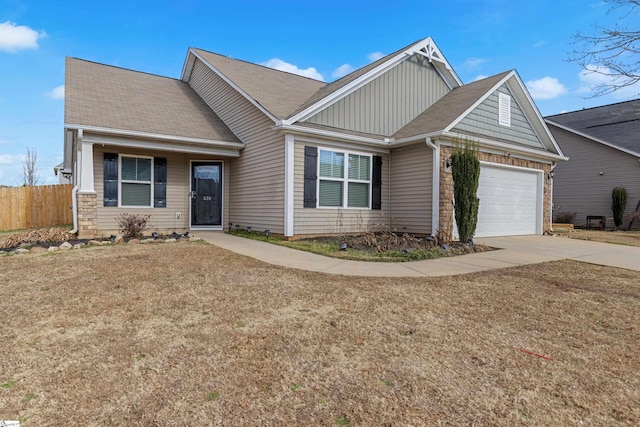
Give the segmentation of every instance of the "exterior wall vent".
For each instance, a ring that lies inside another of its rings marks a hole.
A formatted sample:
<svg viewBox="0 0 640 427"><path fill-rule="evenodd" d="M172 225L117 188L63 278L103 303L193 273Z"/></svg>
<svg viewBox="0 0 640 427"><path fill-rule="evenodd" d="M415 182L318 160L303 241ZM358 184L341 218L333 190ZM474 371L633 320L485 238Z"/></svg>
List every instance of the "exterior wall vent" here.
<svg viewBox="0 0 640 427"><path fill-rule="evenodd" d="M498 107L499 121L499 125L503 126L510 127L511 123L511 96L503 93L499 93L499 103Z"/></svg>

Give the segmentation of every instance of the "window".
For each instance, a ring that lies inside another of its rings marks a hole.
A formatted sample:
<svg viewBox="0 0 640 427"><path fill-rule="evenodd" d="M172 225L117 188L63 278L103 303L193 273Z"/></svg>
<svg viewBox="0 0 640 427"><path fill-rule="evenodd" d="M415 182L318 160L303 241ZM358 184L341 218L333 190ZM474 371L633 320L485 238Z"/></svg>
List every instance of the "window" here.
<svg viewBox="0 0 640 427"><path fill-rule="evenodd" d="M120 206L151 206L152 196L152 158L148 157L127 157L121 155Z"/></svg>
<svg viewBox="0 0 640 427"><path fill-rule="evenodd" d="M370 208L371 163L371 156L351 153L326 150L320 150L319 161L319 175L318 206L324 207Z"/></svg>
<svg viewBox="0 0 640 427"><path fill-rule="evenodd" d="M498 107L499 123L500 125L510 127L511 123L511 98L509 94L499 93L499 103Z"/></svg>

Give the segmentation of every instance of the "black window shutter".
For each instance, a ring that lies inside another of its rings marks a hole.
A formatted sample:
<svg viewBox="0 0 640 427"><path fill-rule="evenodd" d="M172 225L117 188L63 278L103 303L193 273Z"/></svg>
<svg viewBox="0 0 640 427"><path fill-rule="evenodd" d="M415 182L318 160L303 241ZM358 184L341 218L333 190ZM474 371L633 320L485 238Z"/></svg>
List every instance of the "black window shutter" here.
<svg viewBox="0 0 640 427"><path fill-rule="evenodd" d="M118 154L114 153L104 153L103 171L104 179L104 185L103 206L118 206Z"/></svg>
<svg viewBox="0 0 640 427"><path fill-rule="evenodd" d="M154 208L166 208L167 163L166 158L159 158L155 157L154 160Z"/></svg>
<svg viewBox="0 0 640 427"><path fill-rule="evenodd" d="M372 183L372 210L381 210L381 202L382 170L382 158L379 156L373 156Z"/></svg>
<svg viewBox="0 0 640 427"><path fill-rule="evenodd" d="M304 208L315 208L317 204L316 188L317 172L317 147L309 146L305 146L304 175Z"/></svg>

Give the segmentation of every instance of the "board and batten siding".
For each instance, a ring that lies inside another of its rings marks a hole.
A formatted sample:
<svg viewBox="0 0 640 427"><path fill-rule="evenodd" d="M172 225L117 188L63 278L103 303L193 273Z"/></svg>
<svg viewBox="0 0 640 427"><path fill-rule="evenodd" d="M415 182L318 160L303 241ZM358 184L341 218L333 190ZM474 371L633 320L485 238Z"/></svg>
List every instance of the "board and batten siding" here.
<svg viewBox="0 0 640 427"><path fill-rule="evenodd" d="M307 122L355 131L383 135L391 135L401 128L450 91L447 85L427 59L420 55L413 55L356 91L333 104L307 120Z"/></svg>
<svg viewBox="0 0 640 427"><path fill-rule="evenodd" d="M454 127L455 130L482 136L510 141L536 148L544 148L541 142L514 97L506 86L502 85L487 98ZM511 126L508 127L499 125L498 118L499 93L503 93L511 97Z"/></svg>
<svg viewBox="0 0 640 427"><path fill-rule="evenodd" d="M640 199L640 163L639 158L559 128L549 124L550 130L565 156L569 157L569 161L558 163L554 170L553 191L554 217L562 212L576 213L575 225L586 226L586 215L601 216L606 216L608 228L613 226L613 213L611 209L613 188L620 186L626 188L628 195L625 217L633 212ZM629 221L623 221L625 226Z"/></svg>
<svg viewBox="0 0 640 427"><path fill-rule="evenodd" d="M250 225L255 230L269 229L273 233L284 234L284 136L273 130L274 123L262 112L234 89L218 75L197 59L193 68L189 84L245 145L239 157L231 161L229 204L231 214L226 217L225 225L230 222L238 224L243 228Z"/></svg>
<svg viewBox="0 0 640 427"><path fill-rule="evenodd" d="M371 153L382 158L382 176L381 197L382 203L381 210L346 208L304 208L304 146L319 146L316 144L296 140L294 147L294 236L342 233L354 233L387 229L389 214L389 154ZM366 149L348 150L366 154ZM332 145L332 149L339 149Z"/></svg>
<svg viewBox="0 0 640 427"><path fill-rule="evenodd" d="M433 151L426 144L422 143L391 150L391 221L392 231L426 234L432 234L432 203L433 181Z"/></svg>
<svg viewBox="0 0 640 427"><path fill-rule="evenodd" d="M169 234L175 231L179 233L189 229L190 221L190 173L191 161L223 161L223 221L229 216L228 202L229 186L229 159L180 153L160 151L151 151L108 146L94 145L94 185L97 196L97 226L101 233L108 234L114 234L117 230L117 224L115 218L122 213L145 215L151 215L151 226L147 232L156 231L162 233ZM167 159L167 201L166 208L153 208L103 207L104 185L103 161L105 152L144 156L161 157ZM181 213L181 219L176 219L176 212Z"/></svg>

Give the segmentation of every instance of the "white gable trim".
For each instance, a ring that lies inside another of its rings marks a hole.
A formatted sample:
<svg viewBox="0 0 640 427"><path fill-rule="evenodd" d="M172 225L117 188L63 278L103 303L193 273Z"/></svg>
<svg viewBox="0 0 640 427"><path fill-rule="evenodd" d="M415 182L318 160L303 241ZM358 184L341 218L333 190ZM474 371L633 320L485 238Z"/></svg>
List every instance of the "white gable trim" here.
<svg viewBox="0 0 640 427"><path fill-rule="evenodd" d="M443 72L434 63L434 67L449 86L454 85L454 87L462 86L462 82L453 70L433 41L430 36L394 56L356 79L343 87L335 91L288 119L282 120L283 124L290 125L296 122L305 120L334 103L360 88L403 61L409 56L416 54L422 55L427 57L431 63L437 62L448 71L453 82L443 76Z"/></svg>
<svg viewBox="0 0 640 427"><path fill-rule="evenodd" d="M188 56L183 67L183 72L181 78L182 81L188 82L193 66L193 61L190 60L190 55L198 59L206 66L220 77L235 90L273 121L276 125L281 121L267 110L252 97L244 91L224 74L207 61L200 55L191 48L189 48Z"/></svg>
<svg viewBox="0 0 640 427"><path fill-rule="evenodd" d="M640 154L622 147L617 146L612 144L579 131L553 121L554 120L545 119L545 122L558 128L562 129L566 131L585 138L601 144L611 148L639 158L640 158Z"/></svg>

